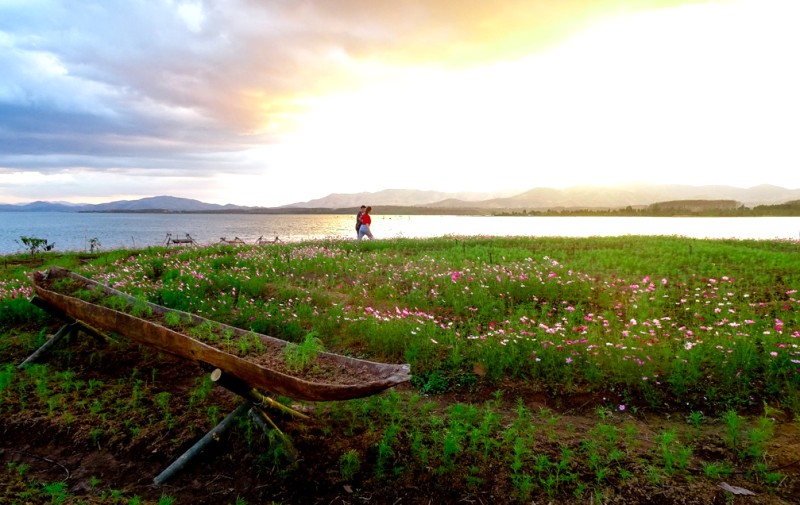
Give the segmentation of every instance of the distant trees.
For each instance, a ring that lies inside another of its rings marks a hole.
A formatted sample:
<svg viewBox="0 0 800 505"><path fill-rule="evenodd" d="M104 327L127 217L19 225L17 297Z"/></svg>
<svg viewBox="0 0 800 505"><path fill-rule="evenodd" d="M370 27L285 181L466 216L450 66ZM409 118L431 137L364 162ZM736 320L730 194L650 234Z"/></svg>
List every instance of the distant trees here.
<svg viewBox="0 0 800 505"><path fill-rule="evenodd" d="M624 208L610 209L589 209L583 208L532 210L519 210L495 213L497 215L542 216L621 216L664 217L691 216L698 217L753 217L782 216L789 217L800 216L800 200L773 205L760 205L750 208L734 200L677 200L654 203L648 206L636 207L628 206Z"/></svg>
<svg viewBox="0 0 800 505"><path fill-rule="evenodd" d="M716 212L720 211L727 212L734 211L744 206L735 200L676 200L672 201L658 202L650 205L648 208L651 212L658 213L671 213L678 212L701 213Z"/></svg>
<svg viewBox="0 0 800 505"><path fill-rule="evenodd" d="M754 207L753 212L762 216L800 216L800 200L796 200L781 204L773 205L762 205Z"/></svg>

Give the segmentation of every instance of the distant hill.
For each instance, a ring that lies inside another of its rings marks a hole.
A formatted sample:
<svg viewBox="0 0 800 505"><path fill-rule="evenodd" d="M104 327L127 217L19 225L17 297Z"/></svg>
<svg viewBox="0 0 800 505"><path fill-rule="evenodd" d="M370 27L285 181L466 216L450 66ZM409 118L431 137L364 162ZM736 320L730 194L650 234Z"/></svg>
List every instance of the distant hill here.
<svg viewBox="0 0 800 505"><path fill-rule="evenodd" d="M548 188L538 188L516 193L507 190L504 194L480 193L447 193L431 191L402 190L396 189L370 193L332 194L319 199L279 207L289 209L314 208L355 209L363 203L376 207L399 206L415 206L439 209L512 210L524 209L539 210L568 208L573 209L613 209L630 207L644 207L660 201L689 200L734 200L748 207L779 204L800 198L800 189L788 189L776 186L762 185L749 188L739 188L728 186L654 185L631 184L608 187L592 186L575 186L562 189Z"/></svg>
<svg viewBox="0 0 800 505"><path fill-rule="evenodd" d="M197 200L167 196L159 196L140 199L115 201L101 204L85 204L81 205L39 201L21 205L0 204L0 211L13 212L211 212L285 213L354 212L362 203L385 211L423 213L454 213L528 210L532 211L558 209L604 209L643 208L659 202L707 200L711 201L730 200L750 208L762 205L780 205L800 199L800 189L790 189L769 185L741 188L718 185L697 186L683 185L656 185L630 184L610 187L590 186L575 186L563 189L537 188L519 192L514 191L492 192L444 192L397 189L347 194L332 194L318 199L277 207L250 207L231 204L223 205L205 203Z"/></svg>
<svg viewBox="0 0 800 505"><path fill-rule="evenodd" d="M800 189L793 190L775 186L763 185L747 188L739 188L727 186L653 185L621 185L612 187L576 186L563 189L537 188L506 198L490 199L477 202L468 202L451 199L429 204L435 207L473 207L485 209L518 209L541 210L564 208L611 209L630 207L643 207L662 201L685 200L735 200L748 207L779 204L800 198Z"/></svg>
<svg viewBox="0 0 800 505"><path fill-rule="evenodd" d="M4 204L0 204L0 211L9 212L74 212L82 205L72 205L61 203L40 201L36 201L26 204L18 204L14 205Z"/></svg>
<svg viewBox="0 0 800 505"><path fill-rule="evenodd" d="M251 209L253 207L240 206L228 204L224 205L205 203L197 200L168 196L157 196L134 200L122 200L99 204L83 204L79 205L38 201L22 205L14 205L0 204L0 211L13 212L206 212L231 211Z"/></svg>
<svg viewBox="0 0 800 505"><path fill-rule="evenodd" d="M304 202L291 204L280 207L288 209L295 208L357 208L361 205L400 206L429 206L434 203L449 199L459 202L459 207L474 207L473 202L478 202L489 199L507 197L516 194L516 190L509 190L497 192L455 192L451 193L445 192L402 189L387 189L376 192L365 192L346 194L334 193L324 197Z"/></svg>
<svg viewBox="0 0 800 505"><path fill-rule="evenodd" d="M141 211L158 209L170 212L196 212L241 209L249 208L244 206L211 204L202 202L197 200L167 196L156 196L137 200L125 201L118 201L101 204L92 205L90 209L81 209L84 211L89 210L97 212L101 212L116 211L120 212Z"/></svg>

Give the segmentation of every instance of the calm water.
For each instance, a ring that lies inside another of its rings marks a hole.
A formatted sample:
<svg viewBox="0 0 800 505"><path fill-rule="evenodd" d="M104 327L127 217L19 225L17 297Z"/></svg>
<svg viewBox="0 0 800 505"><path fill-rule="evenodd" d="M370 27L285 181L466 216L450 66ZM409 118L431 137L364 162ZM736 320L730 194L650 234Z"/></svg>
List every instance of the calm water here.
<svg viewBox="0 0 800 505"><path fill-rule="evenodd" d="M261 237L272 240L277 236L284 242L328 238L355 238L354 215L234 215L208 214L121 214L75 213L22 213L0 212L0 254L18 253L24 249L17 242L21 236L41 238L55 244L57 250L88 250L91 238L97 238L104 249L163 245L168 233L177 238L183 238L188 234L200 244L218 243L222 236L229 240L239 237L249 244ZM698 238L778 239L798 240L800 236L800 217L740 218L659 218L637 217L522 217L377 215L373 216L372 229L376 239L394 237L430 237L452 235L537 236L559 236L574 237L640 235L671 235Z"/></svg>

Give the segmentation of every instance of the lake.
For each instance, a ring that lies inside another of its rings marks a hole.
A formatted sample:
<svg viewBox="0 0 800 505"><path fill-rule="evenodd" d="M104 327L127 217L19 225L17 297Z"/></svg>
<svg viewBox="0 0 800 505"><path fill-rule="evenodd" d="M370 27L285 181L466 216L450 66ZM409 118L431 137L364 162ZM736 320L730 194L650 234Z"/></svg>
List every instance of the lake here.
<svg viewBox="0 0 800 505"><path fill-rule="evenodd" d="M183 238L188 234L200 244L219 243L222 237L232 240L236 237L253 244L259 237L270 240L279 237L283 242L332 238L355 238L354 215L164 214L0 212L0 255L25 251L19 241L21 236L40 238L55 244L55 250L88 250L91 239L98 238L102 249L137 248L164 244L168 233L175 238ZM372 229L376 239L398 237L416 238L455 235L476 236L561 236L570 237L648 235L682 236L696 238L774 239L798 240L800 236L800 217L707 218L687 217L555 217L386 215L374 214Z"/></svg>

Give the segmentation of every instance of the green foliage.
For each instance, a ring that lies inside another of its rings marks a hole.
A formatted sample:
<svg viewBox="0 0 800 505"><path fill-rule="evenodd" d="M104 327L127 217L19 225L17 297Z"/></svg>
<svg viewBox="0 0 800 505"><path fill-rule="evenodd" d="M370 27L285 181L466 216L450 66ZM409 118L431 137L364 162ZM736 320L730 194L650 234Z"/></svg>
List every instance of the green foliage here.
<svg viewBox="0 0 800 505"><path fill-rule="evenodd" d="M352 480L355 475L360 471L361 465L361 460L357 451L350 449L339 457L340 472L341 476L346 480Z"/></svg>
<svg viewBox="0 0 800 505"><path fill-rule="evenodd" d="M5 363L0 366L0 403L2 403L3 394L6 389L11 385L14 375L15 367L9 363Z"/></svg>
<svg viewBox="0 0 800 505"><path fill-rule="evenodd" d="M41 252L53 251L55 244L49 243L46 239L36 238L37 237L20 236L19 240L14 241L26 248L30 255L35 255Z"/></svg>
<svg viewBox="0 0 800 505"><path fill-rule="evenodd" d="M744 423L744 418L738 414L735 410L728 410L723 414L722 418L725 424L725 433L723 439L731 450L734 456L738 458L741 447L742 432Z"/></svg>
<svg viewBox="0 0 800 505"><path fill-rule="evenodd" d="M669 475L671 475L680 470L684 470L688 467L692 452L691 447L681 444L675 430L666 430L656 436L656 443L661 457L665 472Z"/></svg>
<svg viewBox="0 0 800 505"><path fill-rule="evenodd" d="M703 463L703 471L705 476L714 481L728 476L733 473L734 470L729 462L725 461L721 462L709 462Z"/></svg>
<svg viewBox="0 0 800 505"><path fill-rule="evenodd" d="M11 325L19 323L24 323L40 321L44 320L46 314L40 309L30 303L27 299L18 297L7 299L0 299L0 325Z"/></svg>
<svg viewBox="0 0 800 505"><path fill-rule="evenodd" d="M420 390L423 394L441 394L446 392L449 387L449 379L441 370L434 370L426 373L416 374L412 375L411 383Z"/></svg>
<svg viewBox="0 0 800 505"><path fill-rule="evenodd" d="M767 449L767 444L771 439L774 433L774 428L775 420L769 417L764 416L756 418L755 425L746 431L747 445L746 454L758 462L763 459Z"/></svg>
<svg viewBox="0 0 800 505"><path fill-rule="evenodd" d="M157 503L157 505L172 505L174 504L176 500L175 498L168 495L162 495L159 499Z"/></svg>
<svg viewBox="0 0 800 505"><path fill-rule="evenodd" d="M204 376L197 379L195 387L191 391L189 395L189 405L194 407L206 401L214 387L214 383L208 376Z"/></svg>
<svg viewBox="0 0 800 505"><path fill-rule="evenodd" d="M110 308L114 310L123 312L127 309L130 304L130 301L127 297L119 295L115 295L110 297L103 299L103 305Z"/></svg>
<svg viewBox="0 0 800 505"><path fill-rule="evenodd" d="M218 341L220 338L218 331L219 325L210 320L206 320L199 324L188 329L188 333L195 338L201 341L212 343Z"/></svg>
<svg viewBox="0 0 800 505"><path fill-rule="evenodd" d="M65 502L69 496L67 486L65 482L58 481L46 484L43 485L42 490L44 494L50 499L50 503L55 504L60 504Z"/></svg>
<svg viewBox="0 0 800 505"><path fill-rule="evenodd" d="M89 239L89 252L93 254L100 251L101 245L102 245L100 240L96 237L93 237Z"/></svg>
<svg viewBox="0 0 800 505"><path fill-rule="evenodd" d="M779 494L784 475L771 465L777 413L745 418L763 400L795 416L800 405L797 340L800 321L796 291L800 284L796 244L777 241L700 241L673 237L533 238L445 238L375 241L357 249L347 241L230 249L215 248L102 253L82 265L69 256L46 257L35 262L63 262L136 298L141 317L150 317L145 300L214 319L187 331L203 342L222 342L240 356L265 350L259 332L289 340L284 357L296 373L307 372L322 349L376 361L411 363L415 391L394 392L320 408L321 427L289 428L302 437L344 435L349 440L328 457L337 479L393 482L425 476L462 490L505 489L509 501L603 500L616 488L635 485L669 487L696 479L718 480L735 473ZM77 434L86 446L118 448L156 429L166 429L173 451L188 440L174 438L185 419L192 437L200 434L230 411L207 377L198 378L186 401L156 388L149 373L104 381L71 362L89 354L91 364L104 353L89 339L77 339L80 349L57 350L51 366L38 365L19 372L14 365L45 340L56 321L29 303L28 272L12 268L0 272L0 413L31 411ZM274 434L246 433L261 474L281 479L295 470ZM569 429L575 397L598 398L591 426ZM639 428L644 410L650 419L665 411L688 424ZM123 299L84 290L78 296L122 309ZM60 500L58 487L36 486L38 501ZM523 403L499 394L480 403L487 388L525 396ZM164 318L168 327L194 326L175 313ZM76 420L91 419L92 429L72 430ZM445 392L469 401L446 406ZM251 332L240 338L225 324ZM157 353L143 351L142 360L158 360ZM720 454L721 461L692 461L704 457Z"/></svg>
<svg viewBox="0 0 800 505"><path fill-rule="evenodd" d="M322 342L313 331L306 335L301 343L297 344L289 342L285 345L284 358L288 369L299 374L303 372L315 364L319 353L324 350Z"/></svg>
<svg viewBox="0 0 800 505"><path fill-rule="evenodd" d="M138 286L132 294L297 343L310 331L335 348L358 348L377 361L408 361L419 376L415 385L432 393L508 378L539 381L555 394L584 386L618 388L650 409L674 403L705 411L752 406L752 398L781 399L785 406L800 405L799 378L791 372L791 351L772 351L777 346L787 349L787 337L797 320L790 291L799 279L790 267L791 251L781 243L709 241L659 237L597 237L590 239L537 238L534 250L525 238L484 238L381 241L359 250L355 264L346 243L257 248L232 256L229 248L210 248L204 252L186 250L171 258L158 252L140 255L140 264L127 262L124 284ZM731 313L718 340L723 349L708 340L699 347L690 338L704 322L720 321ZM229 350L243 356L258 351L256 339L229 339ZM201 340L212 342L225 334L197 327L194 331ZM784 286L770 295L750 286ZM781 334L771 331L778 317L786 328ZM8 317L29 317L11 309ZM150 293L147 280L159 279ZM178 328L176 315L166 325ZM141 317L149 316L141 305Z"/></svg>
<svg viewBox="0 0 800 505"><path fill-rule="evenodd" d="M182 322L181 314L177 312L166 312L163 317L165 323L168 327L172 328L176 328L181 326Z"/></svg>
<svg viewBox="0 0 800 505"><path fill-rule="evenodd" d="M143 318L152 318L153 314L152 308L146 300L137 299L133 304L130 310L130 314L136 317Z"/></svg>

